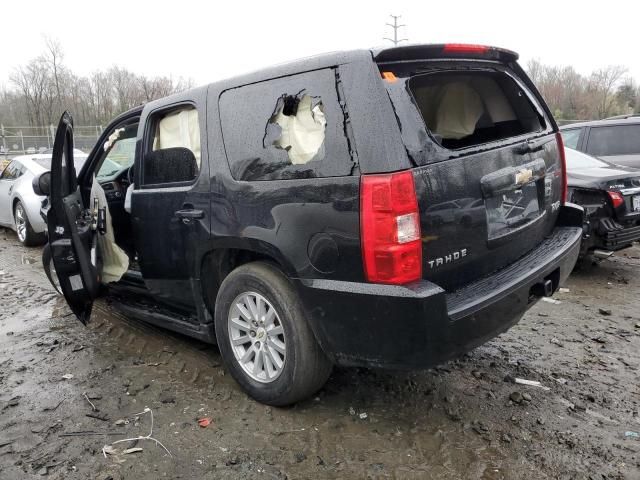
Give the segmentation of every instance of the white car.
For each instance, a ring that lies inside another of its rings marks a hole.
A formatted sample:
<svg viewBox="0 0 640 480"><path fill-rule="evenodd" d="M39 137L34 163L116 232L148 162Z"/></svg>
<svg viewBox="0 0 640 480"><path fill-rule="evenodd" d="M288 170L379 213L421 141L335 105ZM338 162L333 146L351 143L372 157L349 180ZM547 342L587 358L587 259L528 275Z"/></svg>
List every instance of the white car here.
<svg viewBox="0 0 640 480"><path fill-rule="evenodd" d="M8 227L16 231L19 241L28 246L38 245L44 243L46 226L40 214L40 208L45 197L38 196L33 192L32 181L35 175L50 170L51 154L35 154L15 157L0 174L0 226ZM75 169L79 171L88 156L78 150L74 155Z"/></svg>

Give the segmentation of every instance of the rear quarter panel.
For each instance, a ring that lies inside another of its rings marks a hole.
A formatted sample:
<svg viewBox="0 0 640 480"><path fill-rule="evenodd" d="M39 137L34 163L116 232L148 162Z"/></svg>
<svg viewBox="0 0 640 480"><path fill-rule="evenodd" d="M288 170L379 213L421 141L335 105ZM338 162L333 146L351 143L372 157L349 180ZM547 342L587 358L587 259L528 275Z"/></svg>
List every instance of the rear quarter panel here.
<svg viewBox="0 0 640 480"><path fill-rule="evenodd" d="M241 85L211 86L209 91L208 112L208 133L210 153L211 189L211 251L220 248L241 248L262 253L275 259L291 278L327 278L361 282L364 277L361 254L359 217L360 159L364 155L374 156L379 164L388 163L391 145L385 145L384 137L371 137L369 127L354 120L363 118L362 103L352 101L352 95L363 96L353 91L370 88L360 83L353 77L364 68L371 69L370 62L343 64L338 67L340 80L346 102L345 107L353 130L351 140L356 163L351 175L325 178L296 178L284 180L240 181L232 177L225 150L219 100L223 92ZM371 97L366 101L373 112L377 105ZM376 123L376 113L369 121ZM378 148L372 148L372 142L377 142ZM272 99L275 106L277 97Z"/></svg>

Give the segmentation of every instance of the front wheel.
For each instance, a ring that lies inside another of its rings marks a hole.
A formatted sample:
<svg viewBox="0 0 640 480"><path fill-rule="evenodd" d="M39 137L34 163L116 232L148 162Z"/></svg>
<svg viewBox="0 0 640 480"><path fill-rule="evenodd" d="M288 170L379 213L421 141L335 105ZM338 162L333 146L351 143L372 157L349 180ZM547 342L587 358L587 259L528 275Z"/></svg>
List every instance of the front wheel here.
<svg viewBox="0 0 640 480"><path fill-rule="evenodd" d="M264 262L255 262L238 267L226 277L221 286L217 296L215 311L215 327L217 340L224 363L232 376L249 395L263 403L276 406L285 406L306 398L316 392L328 379L333 366L318 344L308 324L302 304L290 282L276 267Z"/></svg>
<svg viewBox="0 0 640 480"><path fill-rule="evenodd" d="M18 240L26 246L36 246L42 244L45 239L44 233L36 233L33 229L29 221L28 216L24 207L20 201L18 201L15 206L14 211L14 217L15 229L17 234Z"/></svg>

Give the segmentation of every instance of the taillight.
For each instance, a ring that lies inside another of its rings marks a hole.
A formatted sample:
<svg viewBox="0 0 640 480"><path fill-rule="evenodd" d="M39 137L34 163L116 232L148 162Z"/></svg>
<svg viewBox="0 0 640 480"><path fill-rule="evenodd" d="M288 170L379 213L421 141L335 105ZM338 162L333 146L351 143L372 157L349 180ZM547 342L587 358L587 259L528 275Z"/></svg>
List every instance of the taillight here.
<svg viewBox="0 0 640 480"><path fill-rule="evenodd" d="M391 174L362 175L361 180L361 243L364 262L365 277L369 282L389 284L404 284L420 279L422 275L422 255L420 221L413 176L409 171Z"/></svg>
<svg viewBox="0 0 640 480"><path fill-rule="evenodd" d="M614 191L609 191L607 192L612 202L614 208L617 208L623 205L624 201L624 198L622 194L618 192Z"/></svg>
<svg viewBox="0 0 640 480"><path fill-rule="evenodd" d="M443 52L446 53L474 54L482 54L486 53L489 49L489 47L484 45L468 44L453 43L449 44L445 44L443 48Z"/></svg>
<svg viewBox="0 0 640 480"><path fill-rule="evenodd" d="M568 187L567 182L567 174L566 157L565 150L561 133L557 131L556 136L558 149L560 158L561 166L561 196L560 201L563 206L567 200Z"/></svg>

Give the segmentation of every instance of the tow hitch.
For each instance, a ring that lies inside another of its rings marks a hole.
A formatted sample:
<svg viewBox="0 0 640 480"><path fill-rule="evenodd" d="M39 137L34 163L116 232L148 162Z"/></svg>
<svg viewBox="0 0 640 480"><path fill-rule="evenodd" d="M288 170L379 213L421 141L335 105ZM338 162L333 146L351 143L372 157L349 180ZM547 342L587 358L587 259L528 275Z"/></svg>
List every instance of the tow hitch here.
<svg viewBox="0 0 640 480"><path fill-rule="evenodd" d="M532 296L541 297L548 297L552 296L553 292L553 283L550 279L546 279L533 285L530 291Z"/></svg>

